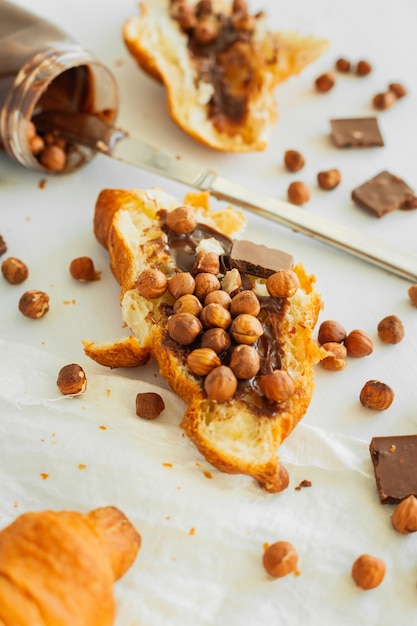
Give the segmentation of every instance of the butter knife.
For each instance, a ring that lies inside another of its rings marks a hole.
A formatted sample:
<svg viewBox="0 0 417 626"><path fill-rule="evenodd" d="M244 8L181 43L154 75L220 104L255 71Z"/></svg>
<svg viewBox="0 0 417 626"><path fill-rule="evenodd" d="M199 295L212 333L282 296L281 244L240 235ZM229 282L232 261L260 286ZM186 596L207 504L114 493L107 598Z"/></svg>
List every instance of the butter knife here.
<svg viewBox="0 0 417 626"><path fill-rule="evenodd" d="M37 115L32 119L36 127L46 132L58 132L69 141L85 146L95 151L169 179L203 191L208 191L215 197L241 206L263 217L276 222L292 230L311 237L363 260L386 271L413 282L417 282L417 255L386 243L306 211L293 204L268 197L218 175L215 171L203 169L200 166L185 162L131 136L124 130L111 126L94 115L86 113L71 113L60 111L47 111Z"/></svg>

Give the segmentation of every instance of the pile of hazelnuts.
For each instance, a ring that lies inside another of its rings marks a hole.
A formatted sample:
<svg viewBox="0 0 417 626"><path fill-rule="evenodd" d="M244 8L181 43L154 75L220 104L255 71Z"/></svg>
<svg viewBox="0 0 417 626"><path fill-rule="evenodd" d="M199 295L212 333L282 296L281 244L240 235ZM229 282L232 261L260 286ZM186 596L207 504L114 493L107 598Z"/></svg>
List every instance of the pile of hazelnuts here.
<svg viewBox="0 0 417 626"><path fill-rule="evenodd" d="M231 399L235 394L239 380L249 380L257 376L261 366L260 356L255 344L264 332L264 328L258 316L261 310L260 301L254 290L242 286L242 276L236 268L221 272L220 255L217 240L205 239L197 247L192 271L177 272L168 278L159 268L150 268L141 272L136 281L136 288L141 296L152 300L162 297L168 291L174 299L173 310L167 321L167 331L171 340L182 346L190 347L186 360L189 370L195 375L204 377L203 387L209 399L222 403ZM277 369L271 372L259 375L257 380L260 391L271 402L284 402L294 393L294 383L289 374L283 370ZM265 281L267 294L274 298L290 298L300 286L298 276L292 270L282 269L269 276ZM192 207L180 206L167 213L166 227L178 235L192 233L197 225L196 215Z"/></svg>

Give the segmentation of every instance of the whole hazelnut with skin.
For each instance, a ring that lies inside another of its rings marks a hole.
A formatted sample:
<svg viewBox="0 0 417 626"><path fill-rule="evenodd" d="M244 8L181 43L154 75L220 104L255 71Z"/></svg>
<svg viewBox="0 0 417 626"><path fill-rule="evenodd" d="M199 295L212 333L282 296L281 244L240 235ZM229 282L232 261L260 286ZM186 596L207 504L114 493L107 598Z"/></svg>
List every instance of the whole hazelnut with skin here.
<svg viewBox="0 0 417 626"><path fill-rule="evenodd" d="M140 273L136 281L136 287L139 294L148 299L155 299L162 296L167 291L167 279L164 273L157 269L147 269Z"/></svg>
<svg viewBox="0 0 417 626"><path fill-rule="evenodd" d="M226 309L220 304L216 303L211 303L204 307L202 313L201 311L200 319L202 323L205 328L212 328L217 327L221 328L226 329L230 326L232 320L230 312Z"/></svg>
<svg viewBox="0 0 417 626"><path fill-rule="evenodd" d="M173 307L173 311L175 314L180 313L189 313L196 317L199 317L203 309L203 306L200 301L195 295L191 294L185 294L177 299Z"/></svg>
<svg viewBox="0 0 417 626"><path fill-rule="evenodd" d="M310 190L306 183L299 181L293 181L289 186L287 190L287 197L289 202L296 205L302 205L306 203L310 200Z"/></svg>
<svg viewBox="0 0 417 626"><path fill-rule="evenodd" d="M14 257L9 257L2 262L1 269L2 273L4 277L8 283L13 285L20 284L26 280L29 274L29 271L27 265L19 259Z"/></svg>
<svg viewBox="0 0 417 626"><path fill-rule="evenodd" d="M260 309L260 303L258 298L254 292L250 290L246 289L241 291L233 297L231 302L230 309L231 315L234 316L244 313L255 316L255 317L259 315Z"/></svg>
<svg viewBox="0 0 417 626"><path fill-rule="evenodd" d="M404 335L404 327L399 317L395 315L389 315L382 319L379 323L377 327L378 336L384 343L391 344L397 344L403 339Z"/></svg>
<svg viewBox="0 0 417 626"><path fill-rule="evenodd" d="M247 314L239 314L233 321L230 328L230 333L235 341L238 343L242 343L251 345L264 333L262 325L258 318Z"/></svg>
<svg viewBox="0 0 417 626"><path fill-rule="evenodd" d="M218 289L207 294L206 298L204 300L204 305L206 306L209 304L214 303L221 304L224 308L229 309L231 304L232 299L228 293L222 289Z"/></svg>
<svg viewBox="0 0 417 626"><path fill-rule="evenodd" d="M237 388L237 380L231 369L221 364L220 366L212 370L206 377L204 381L204 388L209 399L221 403L225 402L232 398Z"/></svg>
<svg viewBox="0 0 417 626"><path fill-rule="evenodd" d="M268 277L266 281L266 285L268 292L272 297L283 298L288 298L293 296L299 288L300 284L297 274L291 270L282 269Z"/></svg>
<svg viewBox="0 0 417 626"><path fill-rule="evenodd" d="M414 284L410 286L408 290L408 295L413 306L417 307L417 284Z"/></svg>
<svg viewBox="0 0 417 626"><path fill-rule="evenodd" d="M359 76L365 76L369 74L372 70L372 66L371 65L368 61L364 60L360 60L357 64L356 70L356 74Z"/></svg>
<svg viewBox="0 0 417 626"><path fill-rule="evenodd" d="M280 541L274 543L267 547L263 555L263 566L269 575L274 578L280 578L285 576L296 570L298 562L298 555L293 545L286 541Z"/></svg>
<svg viewBox="0 0 417 626"><path fill-rule="evenodd" d="M385 575L386 569L385 563L379 558L367 554L363 554L354 561L351 572L352 577L357 586L358 586L364 590L370 590L380 585Z"/></svg>
<svg viewBox="0 0 417 626"><path fill-rule="evenodd" d="M360 358L367 356L373 352L373 341L369 334L364 331L359 329L354 329L345 337L344 344L347 350L347 354L349 357Z"/></svg>
<svg viewBox="0 0 417 626"><path fill-rule="evenodd" d="M85 373L82 367L77 364L70 364L65 366L58 372L57 385L60 391L64 395L77 395L83 393L86 389L87 381Z"/></svg>
<svg viewBox="0 0 417 626"><path fill-rule="evenodd" d="M391 519L394 528L401 534L409 534L417 531L417 497L411 495L399 503L394 510L392 514Z"/></svg>
<svg viewBox="0 0 417 626"><path fill-rule="evenodd" d="M231 340L229 335L224 329L220 328L211 328L202 333L200 346L203 348L211 348L216 354L220 354L228 350L231 344Z"/></svg>
<svg viewBox="0 0 417 626"><path fill-rule="evenodd" d="M195 282L193 277L190 272L181 272L177 274L168 279L167 286L170 293L177 299L184 295L189 294L193 294L195 286Z"/></svg>
<svg viewBox="0 0 417 626"><path fill-rule="evenodd" d="M70 274L73 278L79 282L88 282L98 280L100 277L100 273L95 270L94 263L90 257L84 256L73 259L70 264L69 269Z"/></svg>
<svg viewBox="0 0 417 626"><path fill-rule="evenodd" d="M305 160L303 155L299 151L295 150L287 150L284 154L284 163L288 171L292 172L296 172L302 169L305 164Z"/></svg>
<svg viewBox="0 0 417 626"><path fill-rule="evenodd" d="M212 274L208 273L200 273L195 276L195 289L194 294L203 302L208 294L209 293L218 289L220 289L220 282L216 276Z"/></svg>
<svg viewBox="0 0 417 626"><path fill-rule="evenodd" d="M317 174L317 179L319 187L324 190L331 190L335 188L340 184L341 180L341 175L339 169L332 169L328 170L322 171Z"/></svg>
<svg viewBox="0 0 417 626"><path fill-rule="evenodd" d="M199 319L190 313L178 313L171 316L168 320L167 326L170 337L175 341L181 345L190 345L197 337L202 329L202 325Z"/></svg>
<svg viewBox="0 0 417 626"><path fill-rule="evenodd" d="M282 370L275 370L274 372L264 375L259 378L259 385L262 392L268 400L275 402L285 402L294 392L294 384L292 379L288 373Z"/></svg>
<svg viewBox="0 0 417 626"><path fill-rule="evenodd" d="M39 290L28 290L20 298L18 307L21 313L26 317L36 319L43 317L49 310L49 297L47 293Z"/></svg>
<svg viewBox="0 0 417 626"><path fill-rule="evenodd" d="M327 320L322 322L319 328L318 335L318 341L320 345L325 343L330 342L342 343L346 337L346 331L342 324L334 320Z"/></svg>
<svg viewBox="0 0 417 626"><path fill-rule="evenodd" d="M239 379L247 380L253 377L258 373L260 366L260 357L258 352L253 346L244 344L239 344L233 350L229 365L236 377Z"/></svg>
<svg viewBox="0 0 417 626"><path fill-rule="evenodd" d="M209 348L198 348L189 353L187 360L187 364L189 369L194 373L201 376L205 376L215 368L221 366L221 362L215 351Z"/></svg>
<svg viewBox="0 0 417 626"><path fill-rule="evenodd" d="M54 144L50 144L45 147L40 154L39 159L40 163L47 169L51 171L61 171L65 168L66 162L66 155L65 151L61 146Z"/></svg>
<svg viewBox="0 0 417 626"><path fill-rule="evenodd" d="M334 76L330 72L326 72L316 78L315 83L316 90L322 93L326 93L331 90L334 86L335 82Z"/></svg>
<svg viewBox="0 0 417 626"><path fill-rule="evenodd" d="M388 409L391 405L394 399L394 391L386 384L377 380L368 380L360 392L360 401L363 406L370 409L380 411Z"/></svg>
<svg viewBox="0 0 417 626"><path fill-rule="evenodd" d="M193 208L188 206L183 205L178 207L167 213L166 220L166 225L173 231L178 234L187 234L193 231L197 225L197 219Z"/></svg>

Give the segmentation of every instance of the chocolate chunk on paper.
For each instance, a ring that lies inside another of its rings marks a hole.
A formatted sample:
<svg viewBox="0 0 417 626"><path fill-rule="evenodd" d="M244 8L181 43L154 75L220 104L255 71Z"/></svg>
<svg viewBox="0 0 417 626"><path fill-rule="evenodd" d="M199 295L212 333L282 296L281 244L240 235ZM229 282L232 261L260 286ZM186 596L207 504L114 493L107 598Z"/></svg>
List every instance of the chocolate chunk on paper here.
<svg viewBox="0 0 417 626"><path fill-rule="evenodd" d="M397 504L412 494L417 497L417 434L415 435L389 436L374 437L371 441L370 452L373 465L377 489L381 503L386 504Z"/></svg>
<svg viewBox="0 0 417 626"><path fill-rule="evenodd" d="M403 180L387 171L383 171L374 177L365 182L353 190L351 196L355 203L379 218L390 212L399 208L409 209L415 199L414 192Z"/></svg>
<svg viewBox="0 0 417 626"><path fill-rule="evenodd" d="M278 249L270 248L262 244L258 244L245 240L234 240L228 261L228 265L230 269L235 268L241 272L264 278L266 278L281 269L292 269L294 261L292 255Z"/></svg>
<svg viewBox="0 0 417 626"><path fill-rule="evenodd" d="M331 134L333 141L336 146L341 148L350 147L380 147L384 146L384 142L378 124L377 118L373 117L365 118L335 119L330 120L331 130Z"/></svg>

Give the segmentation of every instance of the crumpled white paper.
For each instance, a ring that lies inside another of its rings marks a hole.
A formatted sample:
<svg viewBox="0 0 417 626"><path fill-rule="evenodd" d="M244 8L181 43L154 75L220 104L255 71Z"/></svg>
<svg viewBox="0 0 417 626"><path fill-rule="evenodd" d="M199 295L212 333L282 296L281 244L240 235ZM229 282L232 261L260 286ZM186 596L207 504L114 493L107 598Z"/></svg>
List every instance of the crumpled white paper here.
<svg viewBox="0 0 417 626"><path fill-rule="evenodd" d="M130 518L142 536L143 544L135 563L115 587L118 609L116 626L203 626L315 625L330 624L347 625L412 624L416 618L416 536L401 536L390 526L392 507L379 504L367 442L342 435L330 433L302 422L280 448L281 459L291 475L288 490L274 495L263 492L249 477L224 475L208 464L178 428L184 405L171 391L132 377L131 372L107 370L87 360L81 364L87 373L87 391L79 397L62 397L55 381L63 360L47 350L12 342L0 341L0 381L0 520L1 528L23 512L48 508L86 511L104 505L116 505ZM298 572L277 580L269 579L261 563L265 544L280 540L291 541L299 552ZM367 593L357 588L349 575L354 559L366 551L385 560L388 571L380 587ZM155 421L142 420L135 415L135 394L145 390L155 390L163 396L166 409ZM295 489L303 479L311 481L311 487Z"/></svg>

